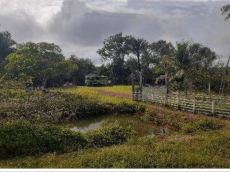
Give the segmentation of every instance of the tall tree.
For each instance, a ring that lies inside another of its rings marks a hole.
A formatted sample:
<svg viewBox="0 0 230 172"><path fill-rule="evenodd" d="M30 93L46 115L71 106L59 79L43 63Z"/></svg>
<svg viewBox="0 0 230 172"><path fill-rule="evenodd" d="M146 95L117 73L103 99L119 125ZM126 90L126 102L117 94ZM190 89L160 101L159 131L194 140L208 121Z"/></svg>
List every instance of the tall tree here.
<svg viewBox="0 0 230 172"><path fill-rule="evenodd" d="M128 36L123 36L122 33L119 33L112 36L111 36L103 42L103 47L96 52L101 56L101 57L103 61L107 61L110 60L111 64L112 75L113 75L112 79L114 83L123 84L126 82L127 72L127 70L124 64L125 60L124 59L127 54L128 56L127 37Z"/></svg>
<svg viewBox="0 0 230 172"><path fill-rule="evenodd" d="M164 40L160 40L155 42L154 41L151 45L150 43L149 50L149 56L152 60L152 63L160 64L159 63L162 57L166 55L171 56L173 56L175 52L175 49L171 42L169 42L169 43Z"/></svg>
<svg viewBox="0 0 230 172"><path fill-rule="evenodd" d="M149 45L147 41L141 38L136 38L130 35L127 40L127 43L129 54L133 54L135 57L136 55L138 68L139 74L139 86L140 92L142 91L143 79L143 73L142 73L143 71L141 67L141 61L143 54L147 52L148 48Z"/></svg>
<svg viewBox="0 0 230 172"><path fill-rule="evenodd" d="M149 45L147 41L141 38L136 38L132 36L129 36L127 40L128 40L127 42L129 53L130 55L130 53L135 55L137 59L138 67L138 71L141 72L141 58L144 53L148 50L148 47Z"/></svg>
<svg viewBox="0 0 230 172"><path fill-rule="evenodd" d="M96 70L96 68L93 63L90 59L79 58L74 55L71 55L70 59L69 59L72 63L77 65L78 67L78 69L74 71L71 75L71 79L73 80L74 84L80 85L84 85L85 83L85 76L91 73L94 73Z"/></svg>
<svg viewBox="0 0 230 172"><path fill-rule="evenodd" d="M149 76L149 81L151 77L152 79L152 81L157 80L159 80L159 77L162 78L162 73L160 72L153 72L155 71L154 68L158 67L163 59L161 59L165 56L174 57L175 51L175 49L171 42L167 42L164 40L159 40L154 42L149 45L149 49L146 55L145 53L142 59L142 64L144 67L143 75L144 75L146 79L146 76Z"/></svg>
<svg viewBox="0 0 230 172"><path fill-rule="evenodd" d="M215 65L214 63L217 58L217 57L216 53L209 48L203 45L198 43L193 43L195 44L190 45L189 49L190 55L192 58L190 67L188 70L188 75L193 83L197 85L202 85L205 87L203 88L208 88L208 89L209 95L211 90L211 85L213 81L213 68Z"/></svg>
<svg viewBox="0 0 230 172"><path fill-rule="evenodd" d="M228 20L230 17L230 4L228 5L226 5L222 7L221 6L221 10L223 15L226 15L225 20Z"/></svg>
<svg viewBox="0 0 230 172"><path fill-rule="evenodd" d="M170 79L172 79L174 77L177 70L177 66L176 63L175 58L172 57L168 55L164 55L161 60L159 65L155 68L155 72L158 73L162 73L164 74L166 90L166 95L168 95L169 91L169 83Z"/></svg>
<svg viewBox="0 0 230 172"><path fill-rule="evenodd" d="M19 44L17 47L17 51L14 53L10 54L6 59L10 61L9 62L5 67L6 71L6 76L12 78L18 78L21 74L32 77L35 81L35 79L40 81L43 86L45 86L48 79L51 79L59 76L64 74L68 74L73 70L77 68L77 66L76 65L72 65L69 61L65 61L65 59L59 46L52 43L48 43L44 42L39 43L27 42L28 43Z"/></svg>
<svg viewBox="0 0 230 172"><path fill-rule="evenodd" d="M15 48L16 42L11 38L11 34L7 31L3 31L5 32L0 32L0 72L3 72L4 66L5 66L7 62L5 58L10 54L14 52L15 52Z"/></svg>

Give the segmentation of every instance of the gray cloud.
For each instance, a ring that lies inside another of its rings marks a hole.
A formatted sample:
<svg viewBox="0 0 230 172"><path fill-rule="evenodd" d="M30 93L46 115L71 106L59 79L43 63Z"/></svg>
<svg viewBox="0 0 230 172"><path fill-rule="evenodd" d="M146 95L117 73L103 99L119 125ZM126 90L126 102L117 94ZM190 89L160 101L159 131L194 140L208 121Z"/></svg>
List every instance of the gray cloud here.
<svg viewBox="0 0 230 172"><path fill-rule="evenodd" d="M9 13L5 15L0 15L1 30L6 30L8 31L12 34L13 40L14 38L17 42L34 41L38 40L39 37L44 34L43 29L34 19L34 17L29 15L24 11L20 10L17 10L12 13Z"/></svg>
<svg viewBox="0 0 230 172"><path fill-rule="evenodd" d="M181 37L186 36L186 31L182 31L183 27L181 23L181 19L176 18L174 19L171 18L167 19L165 18L161 19L157 16L153 16L141 14L127 13L115 13L103 11L98 11L89 9L86 5L81 2L74 0L66 0L63 4L61 11L55 16L51 25L50 30L58 36L55 37L59 37L59 41L63 40L62 41L84 46L90 46L101 45L104 39L114 34L121 32L125 34L131 34L138 37L142 37L150 41L158 39L165 36L174 36ZM171 34L168 32L171 31Z"/></svg>
<svg viewBox="0 0 230 172"><path fill-rule="evenodd" d="M85 58L91 58L95 63L100 64L100 58L96 53L97 49L102 47L103 40L114 34L121 32L127 35L131 35L145 39L151 42L163 39L174 43L184 38L191 38L196 42L202 43L213 48L219 53L225 56L229 53L230 42L229 23L224 21L224 17L221 16L220 7L229 2L225 1L218 2L216 1L200 2L186 1L166 1L128 0L127 3L123 2L113 9L120 9L116 12L100 11L100 4L104 4L101 8L104 10L110 1L106 0L100 0L94 10L92 6L95 2L91 0L85 0L86 4L77 0L65 0L62 5L59 12L49 16L50 20L46 25L37 22L39 11L36 12L36 15L30 14L25 9L15 10L5 14L0 13L1 30L7 30L11 32L14 39L19 42L30 41L38 42L42 41L53 42L61 46L67 58L72 54ZM108 7L113 7L110 3Z"/></svg>

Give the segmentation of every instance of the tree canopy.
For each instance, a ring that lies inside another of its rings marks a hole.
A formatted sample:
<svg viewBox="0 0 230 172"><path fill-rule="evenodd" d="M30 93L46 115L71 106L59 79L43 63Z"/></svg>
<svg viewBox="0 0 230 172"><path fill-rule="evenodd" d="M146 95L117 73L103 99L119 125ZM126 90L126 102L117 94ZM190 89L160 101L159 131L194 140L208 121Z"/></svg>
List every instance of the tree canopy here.
<svg viewBox="0 0 230 172"><path fill-rule="evenodd" d="M10 54L7 58L9 62L5 67L6 72L6 76L12 78L19 78L21 74L23 74L30 77L34 80L36 80L40 81L43 86L45 86L48 79L54 78L64 74L70 74L71 71L77 69L77 66L72 64L70 61L65 61L65 59L59 46L56 45L52 43L48 43L44 42L38 43L28 42L21 44L17 45L17 49L15 53Z"/></svg>
<svg viewBox="0 0 230 172"><path fill-rule="evenodd" d="M12 39L11 34L7 31L3 31L5 32L0 32L0 72L3 72L4 67L6 64L7 63L5 58L10 54L14 52L15 52L16 49L15 48L16 42Z"/></svg>

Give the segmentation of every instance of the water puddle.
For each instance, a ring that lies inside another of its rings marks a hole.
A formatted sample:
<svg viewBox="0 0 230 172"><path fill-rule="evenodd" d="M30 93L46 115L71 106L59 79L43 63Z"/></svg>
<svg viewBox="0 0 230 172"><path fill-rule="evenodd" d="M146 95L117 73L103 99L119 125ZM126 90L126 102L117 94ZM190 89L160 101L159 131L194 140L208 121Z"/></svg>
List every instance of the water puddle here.
<svg viewBox="0 0 230 172"><path fill-rule="evenodd" d="M145 136L148 135L152 136L156 135L161 134L164 129L162 127L156 126L147 122L142 121L140 118L134 116L128 115L108 115L110 116L105 116L97 117L86 119L79 119L78 121L67 125L67 127L74 131L78 131L85 132L105 126L118 125L125 127L130 127L137 132L137 135L141 137L141 136ZM169 132L166 130L165 128L166 132Z"/></svg>

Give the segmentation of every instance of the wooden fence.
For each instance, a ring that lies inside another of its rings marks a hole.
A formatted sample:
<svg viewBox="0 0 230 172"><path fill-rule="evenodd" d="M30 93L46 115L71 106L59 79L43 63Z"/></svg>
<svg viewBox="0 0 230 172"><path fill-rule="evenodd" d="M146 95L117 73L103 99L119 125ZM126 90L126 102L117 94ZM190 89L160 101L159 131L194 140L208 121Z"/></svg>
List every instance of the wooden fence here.
<svg viewBox="0 0 230 172"><path fill-rule="evenodd" d="M175 109L181 110L193 113L203 114L212 115L225 116L229 116L230 118L230 100L224 100L212 99L204 101L205 100L199 100L188 98L183 98L179 96L171 96L159 95L155 93L157 92L147 92L146 89L143 89L142 92L133 92L133 99L136 100L162 105Z"/></svg>

